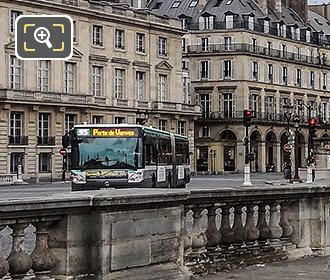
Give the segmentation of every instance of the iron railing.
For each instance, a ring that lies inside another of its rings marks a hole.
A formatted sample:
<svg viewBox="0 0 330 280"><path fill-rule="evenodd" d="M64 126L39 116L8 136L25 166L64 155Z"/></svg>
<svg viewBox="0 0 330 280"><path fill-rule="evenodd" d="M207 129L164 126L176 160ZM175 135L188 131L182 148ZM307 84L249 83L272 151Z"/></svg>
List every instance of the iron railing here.
<svg viewBox="0 0 330 280"><path fill-rule="evenodd" d="M28 145L28 136L8 136L9 141L9 145Z"/></svg>
<svg viewBox="0 0 330 280"><path fill-rule="evenodd" d="M54 146L55 144L55 137L42 137L38 136L37 139L37 144L39 145Z"/></svg>

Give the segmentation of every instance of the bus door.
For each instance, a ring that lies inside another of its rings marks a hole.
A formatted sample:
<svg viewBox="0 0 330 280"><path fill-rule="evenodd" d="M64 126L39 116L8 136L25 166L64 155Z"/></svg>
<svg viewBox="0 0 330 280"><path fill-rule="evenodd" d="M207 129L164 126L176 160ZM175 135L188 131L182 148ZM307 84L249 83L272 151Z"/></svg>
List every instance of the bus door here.
<svg viewBox="0 0 330 280"><path fill-rule="evenodd" d="M170 134L171 139L171 143L172 159L172 169L171 184L172 188L176 188L177 184L177 177L176 160L176 152L175 137L173 133Z"/></svg>

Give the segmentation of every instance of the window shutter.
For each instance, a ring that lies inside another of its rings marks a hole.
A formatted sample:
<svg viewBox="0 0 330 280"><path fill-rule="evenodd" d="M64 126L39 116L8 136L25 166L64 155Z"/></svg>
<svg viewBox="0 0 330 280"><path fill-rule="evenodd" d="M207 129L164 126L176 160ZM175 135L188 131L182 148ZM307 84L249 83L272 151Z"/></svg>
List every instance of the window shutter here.
<svg viewBox="0 0 330 280"><path fill-rule="evenodd" d="M253 61L251 61L251 67L250 76L250 80L254 79L253 78L253 69L254 71L253 66Z"/></svg>
<svg viewBox="0 0 330 280"><path fill-rule="evenodd" d="M234 79L234 73L235 75L234 68L234 60L231 60L231 79Z"/></svg>
<svg viewBox="0 0 330 280"><path fill-rule="evenodd" d="M262 96L258 95L258 100L257 98L258 104L258 112L261 112L261 97Z"/></svg>
<svg viewBox="0 0 330 280"><path fill-rule="evenodd" d="M264 82L267 82L265 83L269 82L268 79L268 63L263 64L265 65L264 68Z"/></svg>
<svg viewBox="0 0 330 280"><path fill-rule="evenodd" d="M224 78L224 61L222 60L220 60L220 68L219 66L220 72L220 80L223 80Z"/></svg>
<svg viewBox="0 0 330 280"><path fill-rule="evenodd" d="M213 106L212 102L213 104L212 99L212 93L209 93L209 109L210 113L213 112L213 107L211 106Z"/></svg>
<svg viewBox="0 0 330 280"><path fill-rule="evenodd" d="M323 88L323 73L322 72L320 73L319 84L320 84L319 89L322 90Z"/></svg>
<svg viewBox="0 0 330 280"><path fill-rule="evenodd" d="M211 71L212 69L211 65L211 61L208 61L208 79L212 79L212 75Z"/></svg>
<svg viewBox="0 0 330 280"><path fill-rule="evenodd" d="M294 85L297 85L297 69L295 68L293 72L293 81Z"/></svg>
<svg viewBox="0 0 330 280"><path fill-rule="evenodd" d="M197 61L196 64L196 70L197 76L197 80L201 80L201 65L200 61Z"/></svg>
<svg viewBox="0 0 330 280"><path fill-rule="evenodd" d="M236 115L236 97L234 93L233 92L232 99L232 110L235 115Z"/></svg>
<svg viewBox="0 0 330 280"><path fill-rule="evenodd" d="M221 115L222 111L222 106L223 100L223 96L220 92L219 94L219 112Z"/></svg>
<svg viewBox="0 0 330 280"><path fill-rule="evenodd" d="M276 65L273 65L273 75L272 73L273 77L273 83L276 83L276 78L275 80L276 76Z"/></svg>
<svg viewBox="0 0 330 280"><path fill-rule="evenodd" d="M199 17L199 28L200 30L204 30L205 28L205 22L203 17Z"/></svg>

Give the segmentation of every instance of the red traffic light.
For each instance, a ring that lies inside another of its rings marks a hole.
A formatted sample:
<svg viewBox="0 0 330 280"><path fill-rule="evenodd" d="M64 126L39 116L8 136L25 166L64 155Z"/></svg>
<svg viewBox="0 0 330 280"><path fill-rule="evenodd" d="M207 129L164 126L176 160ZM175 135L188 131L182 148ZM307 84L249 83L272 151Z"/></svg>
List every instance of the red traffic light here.
<svg viewBox="0 0 330 280"><path fill-rule="evenodd" d="M244 110L244 116L249 117L253 117L253 111L251 110Z"/></svg>
<svg viewBox="0 0 330 280"><path fill-rule="evenodd" d="M317 119L315 118L311 118L309 121L309 126L312 127L316 126L317 124Z"/></svg>

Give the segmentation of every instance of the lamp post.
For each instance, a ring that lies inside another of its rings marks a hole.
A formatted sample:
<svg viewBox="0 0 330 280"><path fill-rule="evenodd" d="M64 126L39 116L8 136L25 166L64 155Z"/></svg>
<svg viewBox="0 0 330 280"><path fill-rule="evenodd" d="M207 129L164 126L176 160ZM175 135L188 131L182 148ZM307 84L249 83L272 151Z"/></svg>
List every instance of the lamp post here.
<svg viewBox="0 0 330 280"><path fill-rule="evenodd" d="M299 127L300 120L299 116L295 116L293 120L295 129L295 142L294 140L295 149L294 153L295 157L295 172L293 182L297 182L301 183L302 181L299 176L298 159L299 150L298 149L298 145Z"/></svg>
<svg viewBox="0 0 330 280"><path fill-rule="evenodd" d="M288 142L291 137L290 130L290 122L292 114L293 106L294 105L289 104L283 105L284 111L285 109L284 116L287 122L287 136ZM287 152L286 167L287 171L288 170L286 174L285 179L288 179L290 183L292 182L291 165L291 152Z"/></svg>
<svg viewBox="0 0 330 280"><path fill-rule="evenodd" d="M216 151L215 149L211 149L210 151L211 159L211 174L215 174L215 163Z"/></svg>

